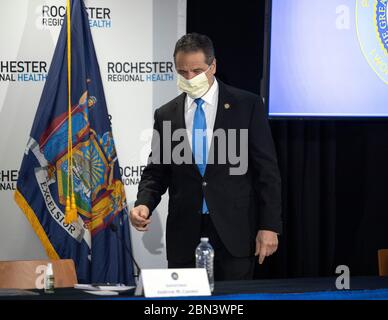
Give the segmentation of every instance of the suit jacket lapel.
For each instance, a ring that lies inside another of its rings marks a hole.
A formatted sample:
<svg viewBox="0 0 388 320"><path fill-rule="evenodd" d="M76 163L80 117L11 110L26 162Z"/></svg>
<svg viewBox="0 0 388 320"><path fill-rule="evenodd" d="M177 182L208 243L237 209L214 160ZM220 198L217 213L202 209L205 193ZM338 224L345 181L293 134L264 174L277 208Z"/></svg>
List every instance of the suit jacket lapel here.
<svg viewBox="0 0 388 320"><path fill-rule="evenodd" d="M217 79L219 86L219 93L217 109L215 121L213 129L213 134L211 144L209 150L209 155L213 155L213 161L216 161L215 163L206 166L205 177L214 170L214 165L217 161L217 155L218 149L214 144L214 134L218 129L222 129L226 131L226 138L227 136L227 130L230 126L230 113L231 115L230 109L234 102L233 97L228 91L224 83Z"/></svg>
<svg viewBox="0 0 388 320"><path fill-rule="evenodd" d="M187 94L183 93L179 96L178 96L175 103L176 103L175 112L174 117L177 130L178 129L186 129L185 118L185 99L186 95Z"/></svg>
<svg viewBox="0 0 388 320"><path fill-rule="evenodd" d="M219 85L219 93L217 109L215 121L213 129L213 132L217 130L218 129L228 129L229 125L229 116L228 118L229 111L226 107L227 105L231 106L232 99L224 84L219 80L217 78ZM213 139L212 138L211 147L214 147L213 143L214 143Z"/></svg>

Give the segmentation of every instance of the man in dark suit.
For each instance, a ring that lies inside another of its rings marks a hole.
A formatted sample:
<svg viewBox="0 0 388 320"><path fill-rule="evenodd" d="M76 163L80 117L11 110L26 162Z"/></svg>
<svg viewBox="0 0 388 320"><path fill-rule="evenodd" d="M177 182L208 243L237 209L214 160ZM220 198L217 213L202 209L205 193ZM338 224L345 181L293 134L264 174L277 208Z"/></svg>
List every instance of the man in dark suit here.
<svg viewBox="0 0 388 320"><path fill-rule="evenodd" d="M195 249L203 235L207 237L215 250L215 280L231 280L252 279L257 255L260 264L277 250L278 236L282 229L281 214L281 183L273 141L262 101L254 94L226 85L216 78L216 61L212 42L207 36L196 34L187 34L177 42L174 54L175 65L178 75L178 85L183 93L157 110L154 116L154 136L150 160L142 175L136 202L130 214L131 223L138 231L147 231L152 212L168 188L169 200L166 235L168 267L173 268L195 267ZM170 129L172 133L180 130L184 132L179 139L167 135ZM184 162L176 158L184 153Z"/></svg>

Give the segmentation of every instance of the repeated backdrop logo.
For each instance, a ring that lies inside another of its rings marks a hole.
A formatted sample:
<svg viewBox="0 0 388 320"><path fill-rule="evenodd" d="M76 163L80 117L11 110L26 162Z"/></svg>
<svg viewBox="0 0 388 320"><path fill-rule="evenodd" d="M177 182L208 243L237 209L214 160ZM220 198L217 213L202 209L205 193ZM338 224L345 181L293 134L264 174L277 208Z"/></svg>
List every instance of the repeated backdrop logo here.
<svg viewBox="0 0 388 320"><path fill-rule="evenodd" d="M174 65L172 61L110 61L106 63L106 76L105 81L110 82L120 82L124 83L139 82L159 82L174 81ZM46 81L49 68L49 62L41 60L39 61L26 61L10 60L12 61L0 60L0 81L5 82L42 82ZM39 29L44 30L52 28L61 28L66 14L66 7L62 5L52 5L44 4L36 8L38 15L37 24ZM90 6L85 8L88 11L90 28L112 28L112 9L109 7L96 7ZM145 166L143 165L129 165L121 167L123 183L128 186L136 186L140 181L140 177ZM18 170L13 170L1 171L2 181L0 187L0 191L7 190L15 190ZM10 180L10 176L14 177Z"/></svg>
<svg viewBox="0 0 388 320"><path fill-rule="evenodd" d="M133 205L142 173L145 167L151 135L144 139L144 132L152 131L154 109L175 97L177 92L172 54L176 40L186 32L186 0L165 0L161 2L153 0L109 0L84 0L86 6L100 68L110 118L119 159L121 176L126 189L128 202ZM0 201L2 205L3 213L0 218L8 224L0 223L0 242L9 244L0 251L0 259L37 259L46 257L44 252L26 219L15 204L13 198L23 153L25 149L35 113L47 77L58 36L66 16L66 0L21 0L9 2L0 2L0 41L8 44L0 51ZM134 252L141 264L150 267L159 267L166 263L164 249L160 252L160 239L147 244L137 232L132 232ZM167 206L162 203L155 224L157 238L164 233L163 227ZM25 241L12 242L8 240L15 234L23 234ZM12 30L13 38L9 41L9 30ZM159 247L151 248L155 241Z"/></svg>
<svg viewBox="0 0 388 320"><path fill-rule="evenodd" d="M139 184L141 176L145 168L145 164L140 166L130 166L120 167L120 172L122 176L122 180L125 186L135 186Z"/></svg>
<svg viewBox="0 0 388 320"><path fill-rule="evenodd" d="M107 62L107 81L112 82L143 82L174 81L173 62L169 61L142 61L138 62Z"/></svg>
<svg viewBox="0 0 388 320"><path fill-rule="evenodd" d="M39 7L41 15L38 20L43 28L58 27L58 28L62 26L64 17L66 16L66 7L62 5L46 5L46 4ZM90 6L86 7L89 17L90 28L112 28L111 8L107 7L94 7Z"/></svg>
<svg viewBox="0 0 388 320"><path fill-rule="evenodd" d="M15 60L7 61L2 60L0 63L0 81L17 82L41 81L45 81L47 76L48 70L48 65L47 61L19 61Z"/></svg>
<svg viewBox="0 0 388 320"><path fill-rule="evenodd" d="M48 61L19 61L15 60L11 61L0 60L0 81L18 82L37 81L45 81L48 73ZM50 28L59 28L62 26L66 12L66 7L62 5L50 5L44 4L36 8L38 17L36 23L39 29L46 30ZM86 9L88 13L90 26L92 28L112 28L111 8L107 7L87 7Z"/></svg>
<svg viewBox="0 0 388 320"><path fill-rule="evenodd" d="M0 170L0 191L15 191L16 189L16 184L18 177L18 170L14 169L10 170L9 170L4 169Z"/></svg>

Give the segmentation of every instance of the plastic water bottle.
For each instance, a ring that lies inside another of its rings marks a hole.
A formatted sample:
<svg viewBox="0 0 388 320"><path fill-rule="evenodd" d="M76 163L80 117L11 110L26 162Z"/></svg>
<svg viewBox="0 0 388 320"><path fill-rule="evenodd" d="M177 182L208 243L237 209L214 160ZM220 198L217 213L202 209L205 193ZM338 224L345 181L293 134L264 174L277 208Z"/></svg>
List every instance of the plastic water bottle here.
<svg viewBox="0 0 388 320"><path fill-rule="evenodd" d="M208 238L202 238L199 240L201 240L200 244L197 246L195 254L196 258L196 268L205 268L207 272L211 292L213 292L214 288L214 250L210 243Z"/></svg>

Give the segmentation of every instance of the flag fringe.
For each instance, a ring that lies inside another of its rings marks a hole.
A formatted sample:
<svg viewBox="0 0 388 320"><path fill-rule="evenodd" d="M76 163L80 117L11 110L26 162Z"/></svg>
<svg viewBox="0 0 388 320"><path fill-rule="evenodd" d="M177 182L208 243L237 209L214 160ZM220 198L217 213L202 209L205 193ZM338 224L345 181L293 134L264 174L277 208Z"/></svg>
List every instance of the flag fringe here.
<svg viewBox="0 0 388 320"><path fill-rule="evenodd" d="M51 243L48 237L36 215L32 208L29 205L22 194L21 194L19 190L15 190L14 199L25 215L41 242L45 250L48 257L53 260L61 259Z"/></svg>

